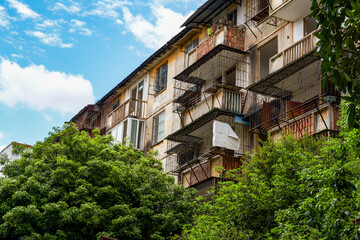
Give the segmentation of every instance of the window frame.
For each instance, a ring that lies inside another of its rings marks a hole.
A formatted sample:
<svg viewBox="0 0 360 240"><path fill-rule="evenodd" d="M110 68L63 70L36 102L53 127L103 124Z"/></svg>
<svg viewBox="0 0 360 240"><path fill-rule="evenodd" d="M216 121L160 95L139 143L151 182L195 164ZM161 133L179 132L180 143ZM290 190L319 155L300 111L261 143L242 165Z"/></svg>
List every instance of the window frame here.
<svg viewBox="0 0 360 240"><path fill-rule="evenodd" d="M132 143L134 148L137 149L143 149L144 145L145 129L145 121L134 118L127 118L118 124L111 130L107 133L113 135L114 139L119 143L128 145L128 144ZM136 126L135 139L132 139L132 131L134 128L134 123ZM142 125L142 127L141 128L138 126ZM129 137L125 140L125 139L126 137Z"/></svg>
<svg viewBox="0 0 360 240"><path fill-rule="evenodd" d="M159 143L164 140L165 136L165 110L153 117L152 132L152 144L155 145ZM159 131L160 127L160 123L161 124L163 125L162 130ZM160 133L162 133L162 136L159 138ZM160 119L162 115L163 115L162 119Z"/></svg>
<svg viewBox="0 0 360 240"><path fill-rule="evenodd" d="M199 37L196 38L189 44L185 47L185 67L188 67L189 65L189 55L194 52L199 45Z"/></svg>
<svg viewBox="0 0 360 240"><path fill-rule="evenodd" d="M156 73L154 85L154 90L155 94L156 94L166 89L167 88L168 70L168 63L166 60L166 62L156 69Z"/></svg>

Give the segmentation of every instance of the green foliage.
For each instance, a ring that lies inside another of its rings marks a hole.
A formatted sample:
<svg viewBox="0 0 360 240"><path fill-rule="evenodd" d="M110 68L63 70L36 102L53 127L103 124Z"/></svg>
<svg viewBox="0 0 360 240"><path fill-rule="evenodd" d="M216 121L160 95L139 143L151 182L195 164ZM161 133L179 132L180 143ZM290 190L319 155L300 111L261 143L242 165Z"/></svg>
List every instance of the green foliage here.
<svg viewBox="0 0 360 240"><path fill-rule="evenodd" d="M349 94L343 98L350 103L346 111L347 121L349 128L360 128L359 122L360 116L359 110L360 100L360 82L358 81L360 69L360 47L359 43L360 35L360 4L358 0L313 0L312 7L312 16L316 17L321 31L315 35L319 38L318 47L318 51L322 60L322 77L325 84L328 80L334 82L338 89L343 92Z"/></svg>
<svg viewBox="0 0 360 240"><path fill-rule="evenodd" d="M307 137L298 140L292 135L282 137L276 142L269 140L262 145L259 150L248 157L241 170L242 174L233 181L226 182L219 190L219 194L213 198L213 202L202 203L198 209L198 215L195 216L193 225L186 225L181 239L324 239L354 239L358 231L358 226L354 226L353 220L360 217L360 194L359 190L360 178L360 145L358 139L360 139L360 131L356 129L342 134L344 139L332 139L328 141Z"/></svg>
<svg viewBox="0 0 360 240"><path fill-rule="evenodd" d="M104 235L120 239L166 239L180 231L182 225L188 223L193 210L192 193L179 185L175 184L173 178L163 173L160 162L151 155L147 156L131 147L115 144L111 136L100 136L98 131L94 131L94 139L85 132L79 133L74 125L65 125L64 127L55 129L44 142L37 142L31 151L22 151L22 158L8 163L4 169L4 173L7 177L0 180L0 239L98 239L100 235Z"/></svg>

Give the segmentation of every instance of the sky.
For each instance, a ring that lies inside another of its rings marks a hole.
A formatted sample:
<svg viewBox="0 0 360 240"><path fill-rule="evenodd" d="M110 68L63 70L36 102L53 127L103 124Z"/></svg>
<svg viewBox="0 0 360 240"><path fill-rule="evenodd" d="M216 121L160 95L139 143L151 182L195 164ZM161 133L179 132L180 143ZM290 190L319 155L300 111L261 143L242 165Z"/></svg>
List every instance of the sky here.
<svg viewBox="0 0 360 240"><path fill-rule="evenodd" d="M29 144L34 144L45 139L54 127L60 127L86 105L96 102L128 75L148 57L155 51L181 30L179 26L206 0L149 0L145 1L111 0L0 0L0 150L13 141Z"/></svg>

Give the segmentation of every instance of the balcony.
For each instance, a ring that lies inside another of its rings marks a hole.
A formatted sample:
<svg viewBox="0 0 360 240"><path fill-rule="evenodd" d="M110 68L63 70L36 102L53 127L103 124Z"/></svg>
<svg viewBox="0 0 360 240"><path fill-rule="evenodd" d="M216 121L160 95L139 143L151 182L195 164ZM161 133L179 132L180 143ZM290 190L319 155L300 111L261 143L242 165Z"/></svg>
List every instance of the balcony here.
<svg viewBox="0 0 360 240"><path fill-rule="evenodd" d="M187 91L173 102L179 104L174 111L182 115L182 122L184 126L185 126L199 118L203 115L216 108L234 114L242 115L243 99L243 93L236 90L239 89L231 89L224 87L219 83L207 89L205 92L201 93L198 91L193 92Z"/></svg>
<svg viewBox="0 0 360 240"><path fill-rule="evenodd" d="M270 7L269 0L249 0L247 1L246 2L246 16L245 14L246 20L246 24L250 24L253 26L257 26L263 22L269 15Z"/></svg>
<svg viewBox="0 0 360 240"><path fill-rule="evenodd" d="M249 143L248 123L244 122L241 117L219 109L214 109L209 112L188 125L180 129L174 133L166 137L168 141L167 153L170 156L177 156L176 158L172 157L169 157L166 164L167 166L167 171L175 173L180 173L189 167L204 164L216 156L228 157L238 159L246 154L250 149ZM225 168L231 165L224 165Z"/></svg>
<svg viewBox="0 0 360 240"><path fill-rule="evenodd" d="M244 32L236 27L223 26L199 45L188 57L191 66L186 67L183 71L174 77L177 80L197 84L216 79L222 76L223 73L233 67L237 64L244 63L240 70L241 71L247 71L247 67L248 63L246 54L243 50L244 46Z"/></svg>
<svg viewBox="0 0 360 240"><path fill-rule="evenodd" d="M145 119L146 113L146 108L147 102L145 101L134 99L129 99L115 109L109 114L108 115L107 126L107 130L111 129L112 128L118 124L123 120L128 117L132 117L140 119Z"/></svg>
<svg viewBox="0 0 360 240"><path fill-rule="evenodd" d="M339 110L338 106L340 97L331 96L326 94L308 100L303 103L286 100L284 100L282 104L279 100L274 99L269 101L263 101L263 105L257 112L252 114L249 118L250 122L251 122L250 131L263 135L267 135L268 132L272 132L281 131L287 133L294 133L299 138L307 135L309 136L321 133L327 131L332 131L337 132L339 129L336 123L339 118Z"/></svg>
<svg viewBox="0 0 360 240"><path fill-rule="evenodd" d="M305 37L283 51L270 58L270 73L276 72L278 70L287 65L311 52L315 49L318 40L314 34L320 30L316 30L306 36Z"/></svg>
<svg viewBox="0 0 360 240"><path fill-rule="evenodd" d="M82 109L77 115L73 117L70 121L71 122L75 123L80 132L81 131L84 130L90 132L96 128L100 129L101 119L101 113L99 107L95 105L88 105Z"/></svg>
<svg viewBox="0 0 360 240"><path fill-rule="evenodd" d="M243 51L244 49L244 39L245 35L243 30L241 30L237 27L234 27L224 26L220 28L214 33L199 45L196 49L196 56L195 61L197 61L219 45L224 45L234 49L237 49Z"/></svg>
<svg viewBox="0 0 360 240"><path fill-rule="evenodd" d="M211 177L206 180L192 186L192 188L196 189L197 190L196 197L200 196L204 197L206 201L210 201L212 197L218 193L219 187L219 182L223 181L219 178L213 177Z"/></svg>
<svg viewBox="0 0 360 240"><path fill-rule="evenodd" d="M312 10L310 10L312 2L313 1L295 0L282 0L277 6L275 5L274 4L273 9L270 13L270 16L276 17L282 19L292 22L293 22L308 14Z"/></svg>

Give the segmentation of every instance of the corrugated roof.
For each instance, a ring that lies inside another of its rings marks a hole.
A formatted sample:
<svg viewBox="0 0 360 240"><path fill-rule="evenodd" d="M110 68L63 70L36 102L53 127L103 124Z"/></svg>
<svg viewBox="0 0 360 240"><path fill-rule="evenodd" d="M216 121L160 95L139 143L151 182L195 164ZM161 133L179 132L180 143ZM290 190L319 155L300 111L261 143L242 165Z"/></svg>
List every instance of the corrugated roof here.
<svg viewBox="0 0 360 240"><path fill-rule="evenodd" d="M210 22L212 18L216 16L224 10L234 2L235 1L223 0L209 0L206 2L193 13L185 22L182 26L182 27L186 26L187 27L195 27L199 25L204 25Z"/></svg>

